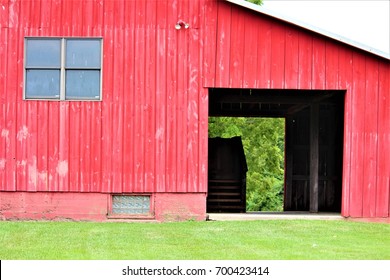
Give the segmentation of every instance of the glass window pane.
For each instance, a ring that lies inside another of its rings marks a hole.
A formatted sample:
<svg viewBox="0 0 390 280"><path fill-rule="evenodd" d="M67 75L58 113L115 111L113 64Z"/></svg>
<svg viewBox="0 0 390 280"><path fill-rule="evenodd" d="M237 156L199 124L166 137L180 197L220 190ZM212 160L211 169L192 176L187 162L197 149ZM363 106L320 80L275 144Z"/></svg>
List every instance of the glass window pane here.
<svg viewBox="0 0 390 280"><path fill-rule="evenodd" d="M59 98L60 94L60 70L26 70L26 81L25 98Z"/></svg>
<svg viewBox="0 0 390 280"><path fill-rule="evenodd" d="M96 39L95 40L91 39L75 40L77 39L68 39L66 42L66 67L73 68L71 67L78 68L100 67L101 63L100 64L101 58L101 47L100 40Z"/></svg>
<svg viewBox="0 0 390 280"><path fill-rule="evenodd" d="M26 45L26 66L29 67L60 67L61 59L61 54L60 56L61 48L61 41L56 39L28 39Z"/></svg>
<svg viewBox="0 0 390 280"><path fill-rule="evenodd" d="M66 70L66 99L100 99L100 70Z"/></svg>

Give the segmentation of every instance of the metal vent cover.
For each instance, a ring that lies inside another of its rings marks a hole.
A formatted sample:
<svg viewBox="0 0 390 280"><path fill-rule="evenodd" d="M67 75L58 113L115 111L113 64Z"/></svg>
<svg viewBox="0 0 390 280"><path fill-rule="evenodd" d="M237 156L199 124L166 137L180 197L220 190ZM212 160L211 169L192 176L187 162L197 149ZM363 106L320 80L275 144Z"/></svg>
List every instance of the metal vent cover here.
<svg viewBox="0 0 390 280"><path fill-rule="evenodd" d="M135 195L113 195L112 198L112 214L116 214L139 215L143 215L150 214L150 196L140 195L139 196Z"/></svg>

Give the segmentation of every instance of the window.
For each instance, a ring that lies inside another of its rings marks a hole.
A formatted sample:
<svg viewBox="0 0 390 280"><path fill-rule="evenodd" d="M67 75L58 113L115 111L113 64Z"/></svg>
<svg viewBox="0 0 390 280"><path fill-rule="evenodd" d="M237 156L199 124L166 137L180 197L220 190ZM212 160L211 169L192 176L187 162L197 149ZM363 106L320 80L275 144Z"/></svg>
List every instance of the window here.
<svg viewBox="0 0 390 280"><path fill-rule="evenodd" d="M150 215L150 196L144 195L112 195L112 214L116 214L139 215Z"/></svg>
<svg viewBox="0 0 390 280"><path fill-rule="evenodd" d="M101 83L102 77L101 73L102 55L102 40L98 38L27 38L25 41L25 72L24 99L31 99L60 100L101 100Z"/></svg>

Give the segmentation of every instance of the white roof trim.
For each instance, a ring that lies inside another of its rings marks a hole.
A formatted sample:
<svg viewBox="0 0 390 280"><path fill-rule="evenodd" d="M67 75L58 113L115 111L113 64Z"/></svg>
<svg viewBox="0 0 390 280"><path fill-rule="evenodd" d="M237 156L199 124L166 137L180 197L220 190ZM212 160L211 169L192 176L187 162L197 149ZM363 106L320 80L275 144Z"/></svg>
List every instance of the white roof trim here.
<svg viewBox="0 0 390 280"><path fill-rule="evenodd" d="M300 21L265 8L259 5L254 4L250 2L242 0L224 0L235 4L255 11L272 17L289 23L306 29L347 44L354 47L358 48L376 55L390 60L390 54L376 49L355 41L351 40L347 38L322 29Z"/></svg>

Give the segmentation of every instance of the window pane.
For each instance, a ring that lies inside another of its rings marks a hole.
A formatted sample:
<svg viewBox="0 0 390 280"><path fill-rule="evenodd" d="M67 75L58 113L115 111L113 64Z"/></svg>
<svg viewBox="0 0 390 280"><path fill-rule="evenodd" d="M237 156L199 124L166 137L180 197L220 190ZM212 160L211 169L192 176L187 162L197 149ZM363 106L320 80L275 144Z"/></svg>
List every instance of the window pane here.
<svg viewBox="0 0 390 280"><path fill-rule="evenodd" d="M29 67L60 67L61 59L60 50L61 52L61 44L60 40L54 39L28 39L26 46L26 66Z"/></svg>
<svg viewBox="0 0 390 280"><path fill-rule="evenodd" d="M59 98L60 94L60 70L26 70L26 81L25 98Z"/></svg>
<svg viewBox="0 0 390 280"><path fill-rule="evenodd" d="M82 98L91 99L100 99L100 70L66 70L66 99L84 99Z"/></svg>
<svg viewBox="0 0 390 280"><path fill-rule="evenodd" d="M100 40L94 40L88 39L80 40L68 39L66 47L66 67L73 68L71 67L78 68L84 68L95 67L99 68L101 64L100 62L101 58L101 47Z"/></svg>

